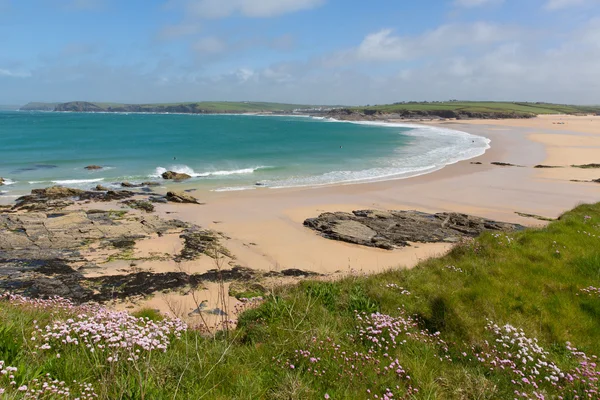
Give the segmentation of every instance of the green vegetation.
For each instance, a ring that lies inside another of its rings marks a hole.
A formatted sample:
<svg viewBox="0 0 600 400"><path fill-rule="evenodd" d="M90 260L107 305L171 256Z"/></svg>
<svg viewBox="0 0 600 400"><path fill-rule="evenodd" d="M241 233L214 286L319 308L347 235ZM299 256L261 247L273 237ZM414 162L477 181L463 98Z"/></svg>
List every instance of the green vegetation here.
<svg viewBox="0 0 600 400"><path fill-rule="evenodd" d="M583 114L600 112L600 106L586 106L566 105L546 103L512 102L492 102L451 101L447 102L412 102L351 108L352 111L367 113L372 112L385 113L420 112L441 113L439 112L473 113L493 114L514 113L522 116L529 115L556 114Z"/></svg>
<svg viewBox="0 0 600 400"><path fill-rule="evenodd" d="M114 103L93 103L105 110L120 108L125 108L129 106L138 106L143 110L149 111L158 107L166 107L189 106L194 107L195 109L207 112L254 112L277 111L292 111L296 109L301 109L314 107L309 105L303 105L279 103L259 102L189 102L185 103L168 103L146 104L133 105Z"/></svg>
<svg viewBox="0 0 600 400"><path fill-rule="evenodd" d="M100 398L149 399L347 399L382 398L388 389L395 398L436 399L481 399L534 398L533 392L554 399L560 391L564 399L597 398L596 366L578 363L584 356L567 347L567 341L588 355L600 353L600 203L580 206L544 228L509 234L484 234L480 238L457 245L447 256L423 262L411 270L394 270L371 276L351 275L337 282L306 281L296 286L279 288L258 307L251 307L240 316L238 328L209 337L190 328L171 341L166 352L140 353L140 360L109 362L80 345L55 343L50 351L34 349L42 334L34 332L34 319L41 328L53 321L66 318L69 309L54 310L0 300L0 360L19 369L14 375L17 386L50 372L52 379L92 383ZM571 372L574 380L560 377L554 368ZM156 314L147 310L139 315L155 320ZM544 379L556 376L556 387ZM526 371L523 378L514 371ZM528 382L536 380L537 390Z"/></svg>

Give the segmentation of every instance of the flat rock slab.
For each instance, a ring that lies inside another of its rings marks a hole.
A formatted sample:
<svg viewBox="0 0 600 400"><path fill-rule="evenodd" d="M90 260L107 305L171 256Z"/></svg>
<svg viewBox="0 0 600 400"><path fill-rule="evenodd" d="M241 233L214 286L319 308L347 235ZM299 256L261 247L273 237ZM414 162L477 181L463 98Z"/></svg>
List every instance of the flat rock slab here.
<svg viewBox="0 0 600 400"><path fill-rule="evenodd" d="M443 213L431 214L415 211L394 211L360 210L351 213L339 212L322 214L316 218L310 218L304 221L304 225L321 233L323 237L371 247L383 248L389 250L400 247L409 246L409 242L434 243L454 243L466 237L475 237L486 231L497 231L510 232L524 229L523 225L499 222L479 217L456 213Z"/></svg>

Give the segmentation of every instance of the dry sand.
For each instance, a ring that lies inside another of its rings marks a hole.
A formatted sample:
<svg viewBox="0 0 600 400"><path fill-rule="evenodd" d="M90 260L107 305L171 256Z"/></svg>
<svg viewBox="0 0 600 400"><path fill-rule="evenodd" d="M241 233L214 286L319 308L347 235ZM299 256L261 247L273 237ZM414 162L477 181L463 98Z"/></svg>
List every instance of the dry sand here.
<svg viewBox="0 0 600 400"><path fill-rule="evenodd" d="M413 178L381 182L313 188L261 189L239 192L207 192L199 190L193 193L206 205L183 205L173 204L157 205L157 213L167 218L175 218L222 232L226 239L222 242L236 258L225 260L230 265L239 265L268 271L295 268L336 276L354 271L369 273L392 268L412 267L422 259L443 254L449 250L449 244L415 244L406 248L390 251L359 246L325 239L302 225L304 219L329 211L350 211L358 209L413 209L428 212L456 211L503 221L535 226L544 225L543 221L519 216L516 212L555 217L582 202L600 201L600 184L570 182L571 179L600 179L600 170L585 170L568 167L572 164L600 163L600 117L544 116L527 120L490 120L434 122L430 123L491 138L491 149L479 158L460 162L433 173ZM138 308L145 305L167 311L175 303L183 316L194 309L194 302L189 295L172 294L170 298L157 297L138 303L121 306ZM214 267L214 262L206 258L180 266L170 262L158 261L142 266L160 272L184 269L189 272L202 272ZM179 245L170 239L155 238L145 242L135 251L143 254L176 252ZM213 285L200 296L200 300L207 300L211 309L218 305L218 287ZM494 161L514 163L525 167L503 167L491 165ZM533 169L536 164L558 165L564 168ZM128 266L117 263L110 267L114 270L121 270ZM233 309L238 302L229 297L229 308ZM182 190L176 185L172 185L173 190Z"/></svg>
<svg viewBox="0 0 600 400"><path fill-rule="evenodd" d="M329 240L302 226L303 219L328 211L349 211L359 209L414 209L428 212L457 211L504 221L540 226L541 221L517 216L518 212L554 217L582 202L592 202L600 200L600 185L593 183L576 183L569 180L600 178L600 170L584 170L570 167L551 169L533 169L536 164L565 165L600 162L600 117L545 116L528 120L451 121L443 123L446 127L488 137L492 142L490 151L476 159L460 162L428 175L406 179L372 183L312 188L280 189L262 189L240 192L194 192L207 205L161 205L158 212L220 231L230 238L224 243L236 257L236 264L266 270L297 268L325 273L354 269L374 273L392 267L411 267L423 258L443 254L450 247L445 244L416 244L408 248L389 251L358 246ZM492 166L493 161L507 162L522 165L526 168ZM566 122L560 126L554 122ZM482 165L473 165L476 160Z"/></svg>

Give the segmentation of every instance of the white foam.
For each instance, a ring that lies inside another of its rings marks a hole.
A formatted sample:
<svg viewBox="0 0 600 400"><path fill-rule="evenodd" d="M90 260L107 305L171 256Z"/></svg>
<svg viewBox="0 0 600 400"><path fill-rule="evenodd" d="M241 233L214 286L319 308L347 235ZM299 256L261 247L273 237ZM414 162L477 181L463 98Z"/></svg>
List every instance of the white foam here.
<svg viewBox="0 0 600 400"><path fill-rule="evenodd" d="M16 182L8 178L4 178L3 185L12 185L16 183Z"/></svg>
<svg viewBox="0 0 600 400"><path fill-rule="evenodd" d="M225 187L214 189L210 190L212 191L215 192L219 192L238 191L253 190L257 188L253 186L240 186L238 187Z"/></svg>
<svg viewBox="0 0 600 400"><path fill-rule="evenodd" d="M270 188L307 187L337 184L352 184L397 179L402 179L427 174L441 169L448 165L483 155L490 146L491 141L487 138L460 131L439 127L411 124L368 121L341 121L324 117L313 117L316 119L329 122L348 123L378 126L389 128L407 128L411 130L399 132L403 135L415 137L415 143L398 148L398 158L385 161L385 166L355 171L334 171L312 176L300 176L279 180L263 181L264 186ZM233 188L224 188L231 191Z"/></svg>
<svg viewBox="0 0 600 400"><path fill-rule="evenodd" d="M79 184L90 183L99 182L104 180L104 178L99 178L95 179L83 179L63 180L54 180L50 182L60 185L74 185Z"/></svg>
<svg viewBox="0 0 600 400"><path fill-rule="evenodd" d="M154 178L159 178L164 172L171 171L179 173L183 173L193 177L225 176L232 175L250 174L260 169L270 168L266 166L261 166L246 168L231 170L221 170L201 172L195 172L193 169L186 165L174 165L168 168L161 167L157 167L154 173L148 176Z"/></svg>

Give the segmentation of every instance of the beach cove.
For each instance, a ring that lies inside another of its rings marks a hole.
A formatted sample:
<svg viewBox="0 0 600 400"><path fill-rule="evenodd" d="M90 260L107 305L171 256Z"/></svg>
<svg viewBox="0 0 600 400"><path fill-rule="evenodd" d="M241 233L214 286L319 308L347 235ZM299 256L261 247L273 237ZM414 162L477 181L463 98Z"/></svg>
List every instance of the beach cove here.
<svg viewBox="0 0 600 400"><path fill-rule="evenodd" d="M526 120L482 120L429 122L429 126L446 128L483 137L491 142L491 148L481 156L452 164L431 173L408 178L366 183L272 189L259 187L255 190L217 191L201 187L189 181L167 183L152 190L157 193L185 190L203 204L155 204L155 216L164 220L176 219L184 223L219 233L219 242L228 252L222 261L224 268L239 267L276 276L267 279L269 286L295 282L308 274L318 274L327 279L358 273L375 273L394 268L410 268L422 260L444 254L453 247L452 243L414 243L389 250L328 239L302 225L305 220L329 212L351 212L357 210L414 210L431 213L451 212L468 214L493 220L540 227L581 202L595 202L598 197L599 184L590 181L598 177L595 169L570 167L595 162L595 147L600 147L599 117L544 116ZM133 253L122 259L116 256L101 263L99 269L86 270L83 275L91 279L144 271L154 274L166 274L184 271L188 274L205 274L215 269L215 259L205 256L190 261L156 257L156 252L176 256L183 247L183 241L175 235L158 235L137 242ZM177 298L186 314L195 304L189 296L174 294L133 301L136 308L151 306L168 312L168 298ZM122 210L130 215L144 215L116 201L78 203L65 210ZM218 286L202 291L202 299L216 304ZM294 278L280 271L299 271ZM132 304L125 302L114 306L131 308ZM230 297L232 308L238 300ZM541 165L559 168L533 168Z"/></svg>

